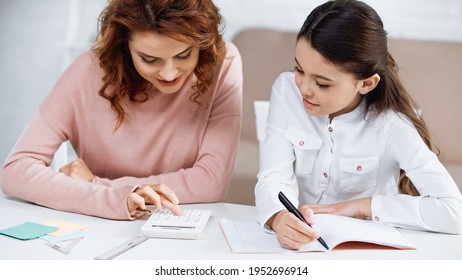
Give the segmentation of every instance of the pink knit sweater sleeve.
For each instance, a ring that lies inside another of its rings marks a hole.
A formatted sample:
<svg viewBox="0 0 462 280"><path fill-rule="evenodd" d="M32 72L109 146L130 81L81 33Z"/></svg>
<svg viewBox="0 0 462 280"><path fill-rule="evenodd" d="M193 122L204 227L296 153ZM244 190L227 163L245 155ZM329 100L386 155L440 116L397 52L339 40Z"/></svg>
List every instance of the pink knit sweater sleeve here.
<svg viewBox="0 0 462 280"><path fill-rule="evenodd" d="M103 185L87 182L79 181L52 170L49 166L55 152L63 140L48 124L38 112L32 119L17 143L0 173L0 184L4 193L10 196L18 197L41 205L60 210L113 219L131 219L126 206L126 200L129 193L133 190L133 186L127 186L120 188L109 188Z"/></svg>
<svg viewBox="0 0 462 280"><path fill-rule="evenodd" d="M87 182L79 181L56 172L50 166L54 154L62 142L66 141L74 129L74 108L68 97L74 93L73 85L81 82L76 78L87 64L82 62L89 60L87 55L83 55L65 72L42 104L39 111L32 117L9 156L0 172L0 185L3 192L7 195L20 198L37 204L60 210L113 219L132 219L127 209L126 202L128 195L135 188L131 186L126 186L119 188L109 188L104 185ZM51 126L47 120L42 114L42 110L45 105L53 110L46 110L46 114L55 116L59 121L57 126Z"/></svg>

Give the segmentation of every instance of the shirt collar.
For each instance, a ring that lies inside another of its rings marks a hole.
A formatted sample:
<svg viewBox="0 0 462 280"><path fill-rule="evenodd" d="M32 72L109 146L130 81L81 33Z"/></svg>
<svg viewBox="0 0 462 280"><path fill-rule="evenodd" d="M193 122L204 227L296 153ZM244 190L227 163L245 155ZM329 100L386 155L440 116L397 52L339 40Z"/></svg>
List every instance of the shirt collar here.
<svg viewBox="0 0 462 280"><path fill-rule="evenodd" d="M366 113L366 103L365 98L363 98L359 105L352 111L348 113L335 117L332 121L332 123L342 123L349 122L355 120L364 120ZM324 117L329 121L328 116Z"/></svg>

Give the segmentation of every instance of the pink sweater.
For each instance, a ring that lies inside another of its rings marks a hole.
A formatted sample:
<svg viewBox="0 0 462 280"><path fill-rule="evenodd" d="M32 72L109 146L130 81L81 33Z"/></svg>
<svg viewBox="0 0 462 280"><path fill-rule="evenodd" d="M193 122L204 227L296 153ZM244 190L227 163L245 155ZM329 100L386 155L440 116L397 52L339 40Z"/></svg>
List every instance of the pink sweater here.
<svg viewBox="0 0 462 280"><path fill-rule="evenodd" d="M120 128L114 131L117 115L111 108L109 101L97 95L101 85L102 70L98 65L98 61L91 51L83 53L63 74L48 97L43 102L14 147L0 173L0 184L5 194L56 209L113 219L131 219L126 206L126 200L136 184L166 184L178 195L180 203L213 202L222 200L226 194L240 136L242 91L242 66L240 54L234 45L227 43L227 54L223 65L217 68L214 80L209 91L209 107L205 109L190 101L191 87L196 78L192 75L178 93L168 94L155 93L146 103L135 103L125 100L126 119ZM96 177L92 183L76 180L54 171L49 167L54 155L60 144L69 139L78 156L82 158Z"/></svg>

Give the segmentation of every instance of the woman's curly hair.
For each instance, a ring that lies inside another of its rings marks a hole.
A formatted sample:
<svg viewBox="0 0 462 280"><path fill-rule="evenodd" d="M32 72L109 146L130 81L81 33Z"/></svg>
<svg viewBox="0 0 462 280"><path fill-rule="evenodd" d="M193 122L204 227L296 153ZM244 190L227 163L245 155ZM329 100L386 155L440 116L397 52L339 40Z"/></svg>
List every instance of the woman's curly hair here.
<svg viewBox="0 0 462 280"><path fill-rule="evenodd" d="M109 100L112 107L118 115L116 129L121 126L126 116L121 101L127 95L133 102L145 102L148 98L146 90L151 84L141 77L134 67L128 46L128 41L132 32L152 31L189 44L199 48L199 60L194 70L197 82L192 88L193 92L190 97L192 101L206 108L208 104L205 94L212 83L215 67L223 62L225 54L225 48L220 29L222 18L217 7L213 4L212 0L111 0L99 17L99 36L93 50L99 59L100 67L105 71L102 79L103 85L99 91L99 95Z"/></svg>

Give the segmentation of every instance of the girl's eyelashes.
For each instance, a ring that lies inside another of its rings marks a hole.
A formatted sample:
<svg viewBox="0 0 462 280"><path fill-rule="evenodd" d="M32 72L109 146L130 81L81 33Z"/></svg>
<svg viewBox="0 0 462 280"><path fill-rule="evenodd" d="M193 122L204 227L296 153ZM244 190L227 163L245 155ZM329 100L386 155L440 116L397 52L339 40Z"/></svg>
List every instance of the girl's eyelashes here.
<svg viewBox="0 0 462 280"><path fill-rule="evenodd" d="M295 66L294 69L294 71L300 73L304 73L302 69L298 66Z"/></svg>
<svg viewBox="0 0 462 280"><path fill-rule="evenodd" d="M322 84L318 82L316 82L316 85L320 88L327 88L331 85L323 84Z"/></svg>
<svg viewBox="0 0 462 280"><path fill-rule="evenodd" d="M316 80L316 84L319 88L323 89L327 89L326 88L330 87L330 85L321 83L317 81ZM295 72L302 74L304 74L304 72L299 66L295 66L294 69Z"/></svg>

